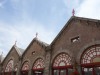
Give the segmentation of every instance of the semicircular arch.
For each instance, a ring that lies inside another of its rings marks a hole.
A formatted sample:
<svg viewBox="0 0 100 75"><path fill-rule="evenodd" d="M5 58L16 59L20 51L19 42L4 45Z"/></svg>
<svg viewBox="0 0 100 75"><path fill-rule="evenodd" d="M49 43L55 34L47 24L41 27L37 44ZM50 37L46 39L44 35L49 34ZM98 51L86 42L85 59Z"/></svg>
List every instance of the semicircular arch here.
<svg viewBox="0 0 100 75"><path fill-rule="evenodd" d="M54 67L64 66L68 66L73 65L71 63L72 59L71 59L70 55L64 52L60 53L54 58L52 65Z"/></svg>
<svg viewBox="0 0 100 75"><path fill-rule="evenodd" d="M29 70L29 61L24 61L23 65L22 63L22 68L21 69L22 71L27 70Z"/></svg>
<svg viewBox="0 0 100 75"><path fill-rule="evenodd" d="M33 68L32 66L33 70L40 69L44 69L45 65L44 64L44 60L41 58L37 58L33 64Z"/></svg>
<svg viewBox="0 0 100 75"><path fill-rule="evenodd" d="M13 71L14 62L13 59L10 59L7 64L5 68L5 72L9 72Z"/></svg>
<svg viewBox="0 0 100 75"><path fill-rule="evenodd" d="M93 45L86 48L81 55L80 62L82 64L86 64L91 63L100 62L100 45L98 43L97 45Z"/></svg>

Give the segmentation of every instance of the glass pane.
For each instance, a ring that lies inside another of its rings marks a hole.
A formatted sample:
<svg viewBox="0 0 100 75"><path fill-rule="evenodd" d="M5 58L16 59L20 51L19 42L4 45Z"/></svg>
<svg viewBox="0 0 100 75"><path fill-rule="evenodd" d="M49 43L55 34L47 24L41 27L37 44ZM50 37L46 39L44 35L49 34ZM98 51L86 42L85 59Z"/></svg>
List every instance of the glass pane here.
<svg viewBox="0 0 100 75"><path fill-rule="evenodd" d="M96 75L100 75L100 67L95 67L97 68L94 68Z"/></svg>
<svg viewBox="0 0 100 75"><path fill-rule="evenodd" d="M35 75L42 75L42 71L35 71Z"/></svg>
<svg viewBox="0 0 100 75"><path fill-rule="evenodd" d="M60 70L60 75L66 75L66 70Z"/></svg>
<svg viewBox="0 0 100 75"><path fill-rule="evenodd" d="M54 75L59 75L59 70L54 70Z"/></svg>
<svg viewBox="0 0 100 75"><path fill-rule="evenodd" d="M92 75L93 68L84 68L84 75Z"/></svg>
<svg viewBox="0 0 100 75"><path fill-rule="evenodd" d="M70 75L73 71L73 69L68 69L68 75Z"/></svg>

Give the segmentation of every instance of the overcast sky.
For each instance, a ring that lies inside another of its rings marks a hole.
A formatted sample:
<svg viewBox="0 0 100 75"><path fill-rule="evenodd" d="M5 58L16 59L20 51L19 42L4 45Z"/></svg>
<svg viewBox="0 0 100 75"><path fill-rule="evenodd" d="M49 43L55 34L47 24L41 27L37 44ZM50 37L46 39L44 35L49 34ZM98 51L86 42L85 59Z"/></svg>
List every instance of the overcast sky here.
<svg viewBox="0 0 100 75"><path fill-rule="evenodd" d="M0 0L0 54L3 50L3 53L4 57L15 43L16 39L17 41L17 46L22 48L25 49L29 44L35 36L36 32L38 32L38 38L42 41L46 42L46 43L50 44L62 28L72 15L72 10L74 7L76 15L76 16L83 17L98 19L100 19L100 0Z"/></svg>

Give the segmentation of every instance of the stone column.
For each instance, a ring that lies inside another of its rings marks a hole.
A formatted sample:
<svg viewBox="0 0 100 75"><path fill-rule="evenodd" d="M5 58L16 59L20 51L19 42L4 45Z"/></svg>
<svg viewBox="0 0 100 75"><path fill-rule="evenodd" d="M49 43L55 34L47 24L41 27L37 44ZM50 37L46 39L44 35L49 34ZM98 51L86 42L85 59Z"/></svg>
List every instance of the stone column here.
<svg viewBox="0 0 100 75"><path fill-rule="evenodd" d="M30 69L28 73L28 75L32 75L32 69Z"/></svg>
<svg viewBox="0 0 100 75"><path fill-rule="evenodd" d="M21 71L22 63L22 58L20 56L19 61L18 65L19 64L18 66L18 71L17 69L16 75L21 75Z"/></svg>
<svg viewBox="0 0 100 75"><path fill-rule="evenodd" d="M44 75L50 75L50 71L51 69L50 65L51 59L51 51L49 46L46 51L45 60L45 64Z"/></svg>
<svg viewBox="0 0 100 75"><path fill-rule="evenodd" d="M81 74L79 75L82 75L81 69L81 65L79 63L77 67L79 73Z"/></svg>

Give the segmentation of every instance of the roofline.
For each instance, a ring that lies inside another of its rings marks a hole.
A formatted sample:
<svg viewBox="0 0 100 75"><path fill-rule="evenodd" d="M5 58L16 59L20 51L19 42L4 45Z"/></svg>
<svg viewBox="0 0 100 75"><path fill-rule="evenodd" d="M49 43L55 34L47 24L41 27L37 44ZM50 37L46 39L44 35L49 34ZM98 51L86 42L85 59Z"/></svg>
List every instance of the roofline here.
<svg viewBox="0 0 100 75"><path fill-rule="evenodd" d="M35 37L27 47L23 53L22 54L22 58L23 56L27 50L35 40Z"/></svg>
<svg viewBox="0 0 100 75"><path fill-rule="evenodd" d="M15 45L13 45L8 53L4 59L2 60L1 64L5 61L7 57L13 48L15 48L15 49L19 56L20 56L18 52L15 47Z"/></svg>
<svg viewBox="0 0 100 75"><path fill-rule="evenodd" d="M58 34L55 38L51 43L50 46L52 46L57 39L63 31L68 25L75 16L72 16L65 25Z"/></svg>
<svg viewBox="0 0 100 75"><path fill-rule="evenodd" d="M21 55L22 54L18 48L14 45L14 47L19 55L20 57Z"/></svg>
<svg viewBox="0 0 100 75"><path fill-rule="evenodd" d="M100 20L96 19L85 18L83 17L71 16L71 17L65 25L58 34L52 42L51 42L50 46L52 46L61 34L63 31L69 24L73 19L85 20L95 22L99 22L100 24Z"/></svg>
<svg viewBox="0 0 100 75"><path fill-rule="evenodd" d="M27 47L23 53L22 56L23 58L23 56L28 49L34 41L35 41L39 42L38 38L35 37ZM46 47L46 46L45 45L45 47Z"/></svg>

